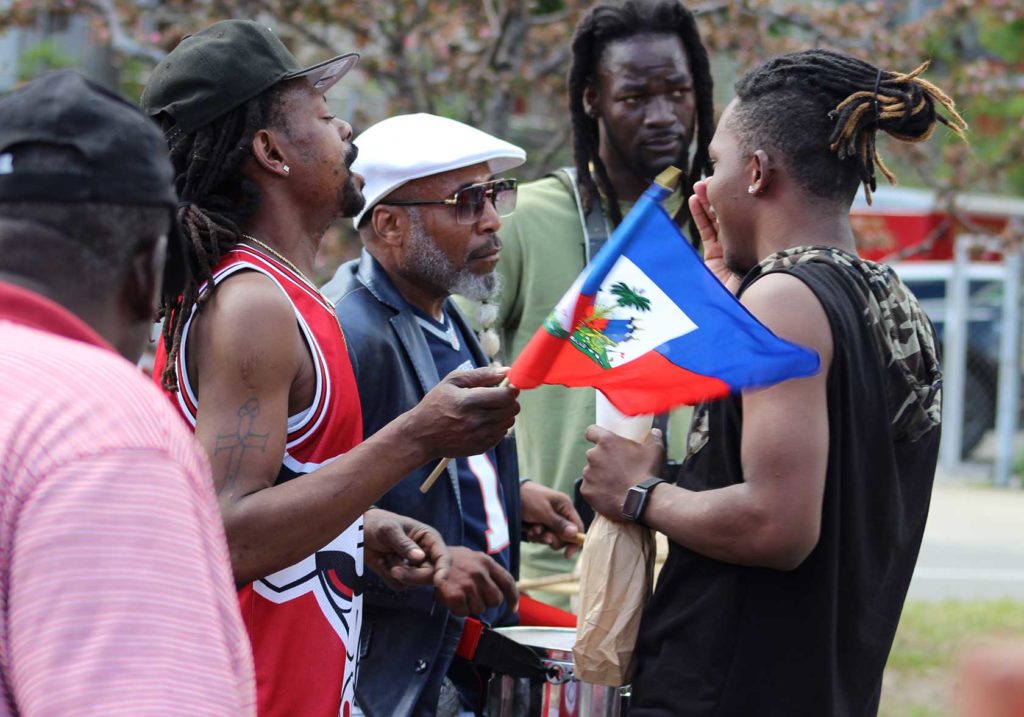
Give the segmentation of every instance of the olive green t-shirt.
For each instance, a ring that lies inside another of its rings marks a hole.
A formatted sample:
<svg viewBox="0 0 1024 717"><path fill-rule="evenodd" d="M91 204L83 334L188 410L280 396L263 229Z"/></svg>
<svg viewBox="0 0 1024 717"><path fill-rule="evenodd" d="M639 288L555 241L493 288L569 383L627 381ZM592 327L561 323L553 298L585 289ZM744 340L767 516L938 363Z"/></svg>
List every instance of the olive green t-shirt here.
<svg viewBox="0 0 1024 717"><path fill-rule="evenodd" d="M585 239L575 198L558 178L547 177L519 186L516 212L504 219L499 234L504 246L497 270L502 282L496 329L501 339L501 359L511 364L585 267ZM572 495L574 481L582 472L589 443L584 438L585 429L595 421L595 390L587 388L567 388L560 386L543 386L520 393L521 410L516 422L515 431L521 476ZM521 575L526 578L570 571L574 565L544 545L523 545ZM681 457L685 451L684 440L692 409L685 407L672 413L668 440L670 457ZM671 215L675 213L683 202L681 193L675 193L663 203ZM619 203L624 216L632 206L632 201Z"/></svg>

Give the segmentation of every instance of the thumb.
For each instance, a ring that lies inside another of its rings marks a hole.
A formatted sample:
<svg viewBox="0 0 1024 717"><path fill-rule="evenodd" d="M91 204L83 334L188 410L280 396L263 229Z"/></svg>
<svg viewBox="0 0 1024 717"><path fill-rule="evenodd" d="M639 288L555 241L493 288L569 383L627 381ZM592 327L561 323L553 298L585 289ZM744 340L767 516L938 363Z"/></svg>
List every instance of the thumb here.
<svg viewBox="0 0 1024 717"><path fill-rule="evenodd" d="M607 435L612 435L611 431L596 424L592 424L586 429L584 437L588 441L597 445L603 437Z"/></svg>
<svg viewBox="0 0 1024 717"><path fill-rule="evenodd" d="M564 501L560 501L556 507L556 510L563 519L563 523L560 529L560 535L567 537L571 537L578 533L583 531L583 527L582 520L570 500L567 497Z"/></svg>
<svg viewBox="0 0 1024 717"><path fill-rule="evenodd" d="M445 380L453 385L464 388L485 387L497 386L506 376L509 370L507 367L487 367L465 371L458 371L450 373Z"/></svg>
<svg viewBox="0 0 1024 717"><path fill-rule="evenodd" d="M396 521L391 521L383 527L378 534L381 543L389 549L394 554L411 562L419 563L426 557L424 552L420 546L406 534L401 525Z"/></svg>
<svg viewBox="0 0 1024 717"><path fill-rule="evenodd" d="M654 428L649 433L644 442L644 446L649 452L653 454L651 458L652 462L651 469L653 475L658 476L661 472L661 467L665 457L665 447L662 433L660 429Z"/></svg>
<svg viewBox="0 0 1024 717"><path fill-rule="evenodd" d="M575 527L568 519L558 512L557 508L553 508L550 512L547 523L547 528L553 533L559 536L565 535L568 530Z"/></svg>

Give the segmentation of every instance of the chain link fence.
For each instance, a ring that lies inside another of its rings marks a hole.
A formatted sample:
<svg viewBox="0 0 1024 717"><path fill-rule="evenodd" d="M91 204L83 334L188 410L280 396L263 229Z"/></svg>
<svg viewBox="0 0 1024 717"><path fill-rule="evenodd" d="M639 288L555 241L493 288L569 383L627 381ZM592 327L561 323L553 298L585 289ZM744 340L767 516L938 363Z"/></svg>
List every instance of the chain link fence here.
<svg viewBox="0 0 1024 717"><path fill-rule="evenodd" d="M914 292L934 324L941 344L944 379L943 437L940 452L941 468L948 473L962 473L967 462L990 474L997 485L1019 485L1024 477L1024 409L1024 395L1020 379L1024 366L1021 349L1021 287L1022 256L1018 247L1006 245L1001 261L973 262L969 258L981 239L966 234L957 239L953 262L909 262L893 265Z"/></svg>

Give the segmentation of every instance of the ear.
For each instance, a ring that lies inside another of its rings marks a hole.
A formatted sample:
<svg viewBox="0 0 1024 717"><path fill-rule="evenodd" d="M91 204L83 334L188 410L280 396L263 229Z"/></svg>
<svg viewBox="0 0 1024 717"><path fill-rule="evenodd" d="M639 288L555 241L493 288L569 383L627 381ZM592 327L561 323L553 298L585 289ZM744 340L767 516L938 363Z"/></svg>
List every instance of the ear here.
<svg viewBox="0 0 1024 717"><path fill-rule="evenodd" d="M389 247L399 247L404 244L410 224L410 220L407 213L402 207L378 204L371 211L370 222L376 239Z"/></svg>
<svg viewBox="0 0 1024 717"><path fill-rule="evenodd" d="M598 92L590 82L584 86L582 97L582 101L585 113L591 118L597 119L597 114Z"/></svg>
<svg viewBox="0 0 1024 717"><path fill-rule="evenodd" d="M750 175L750 182L749 187L753 190L749 192L755 196L759 196L765 193L771 184L774 177L774 168L770 156L763 150L758 149L752 155L748 165Z"/></svg>
<svg viewBox="0 0 1024 717"><path fill-rule="evenodd" d="M141 245L131 259L123 290L125 308L132 318L140 322L154 321L162 288L162 281L167 251L167 235L162 235L153 242Z"/></svg>
<svg viewBox="0 0 1024 717"><path fill-rule="evenodd" d="M272 174L282 177L287 177L290 171L289 164L286 160L287 150L283 145L280 135L277 131L265 128L257 131L253 138L251 146L252 155L259 166Z"/></svg>

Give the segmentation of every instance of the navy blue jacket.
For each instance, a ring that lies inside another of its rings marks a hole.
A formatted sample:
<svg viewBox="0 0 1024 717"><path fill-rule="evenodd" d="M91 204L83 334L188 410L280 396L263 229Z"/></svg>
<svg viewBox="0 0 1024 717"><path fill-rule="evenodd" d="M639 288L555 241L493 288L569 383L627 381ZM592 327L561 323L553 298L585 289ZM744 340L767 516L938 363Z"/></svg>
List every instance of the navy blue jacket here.
<svg viewBox="0 0 1024 717"><path fill-rule="evenodd" d="M431 352L413 313L378 262L364 249L360 259L343 264L323 291L334 302L346 339L361 399L364 437L370 436L405 411L414 407L439 380ZM442 683L461 633L461 621L435 600L433 587L417 588L397 593L387 588L372 572L367 571L356 696L367 717L433 716ZM463 521L455 461L449 464L448 471L425 496L418 488L433 468L433 462L413 472L377 502L378 507L415 518L436 528L449 545L463 544ZM520 521L519 483L514 444L507 439L496 447L497 471L504 493L509 526L512 573L518 576ZM445 307L468 341L477 365L487 365L487 360L457 307L450 300Z"/></svg>

